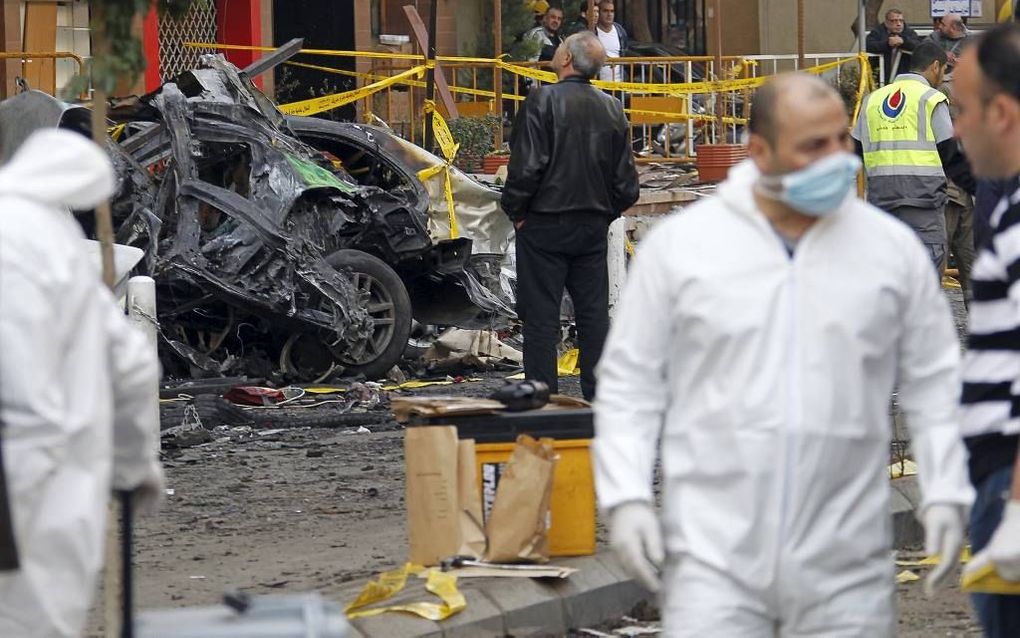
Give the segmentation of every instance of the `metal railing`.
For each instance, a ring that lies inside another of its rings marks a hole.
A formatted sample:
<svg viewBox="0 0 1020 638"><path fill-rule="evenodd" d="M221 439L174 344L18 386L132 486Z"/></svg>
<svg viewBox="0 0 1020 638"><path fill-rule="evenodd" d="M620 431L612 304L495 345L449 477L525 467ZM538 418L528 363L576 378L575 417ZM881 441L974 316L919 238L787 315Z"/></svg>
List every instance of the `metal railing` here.
<svg viewBox="0 0 1020 638"><path fill-rule="evenodd" d="M0 60L20 60L23 64L31 62L35 59L72 59L77 63L78 70L77 75L82 75L84 71L84 58L77 54L64 51L58 52L0 52ZM57 73L56 64L54 64L53 71L53 86L56 87L57 83ZM83 92L78 96L86 100L88 96L87 92Z"/></svg>
<svg viewBox="0 0 1020 638"><path fill-rule="evenodd" d="M722 58L720 72L716 73L714 58L708 56L615 58L609 61L608 68L621 69L627 87L607 92L621 100L630 118L632 145L640 161L689 162L696 156L696 146L705 143L739 143L742 139L756 85L754 79L798 69L798 55L774 55L727 56ZM461 116L478 117L488 114L499 115L506 126L511 126L521 103L529 90L547 82L511 73L492 61L445 58L441 64ZM420 80L410 80L388 87L358 101L361 118L371 119L370 114L383 120L399 135L417 144L422 144L424 123L421 113L425 97L425 82ZM337 73L356 77L359 87L405 71L418 63L413 61L373 58L366 74L332 69ZM855 54L821 53L805 55L806 68L830 65L840 60L857 69ZM849 96L850 86L843 86L854 78L854 74L841 72L842 66L822 73L822 77ZM530 70L550 70L547 62L514 62L515 66ZM868 55L879 80L884 74L882 56ZM502 93L498 104L492 81L502 75Z"/></svg>

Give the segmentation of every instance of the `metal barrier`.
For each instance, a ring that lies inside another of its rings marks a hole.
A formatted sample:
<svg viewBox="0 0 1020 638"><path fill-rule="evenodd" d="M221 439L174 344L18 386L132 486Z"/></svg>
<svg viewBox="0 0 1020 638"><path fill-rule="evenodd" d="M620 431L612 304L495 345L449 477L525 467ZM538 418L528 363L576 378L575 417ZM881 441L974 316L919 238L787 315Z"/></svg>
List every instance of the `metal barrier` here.
<svg viewBox="0 0 1020 638"><path fill-rule="evenodd" d="M625 105L631 124L632 146L642 162L690 162L696 155L696 145L704 143L740 143L749 114L754 88L667 95L659 88L662 84L680 85L719 81L751 80L798 69L797 55L724 56L722 74L715 73L715 59L709 56L620 58L611 60L606 67L621 69L625 82L651 85L648 92L632 86L625 90L608 90ZM531 87L544 85L545 81L503 71L502 104L498 110L492 83L498 65L484 61L461 61L451 58L442 64L461 116L472 117L501 113L505 121L512 124L520 104ZM375 115L388 123L397 133L415 143L422 143L423 121L420 114L424 96L424 81L406 81L378 92L362 101L362 113ZM392 76L413 67L413 61L375 61L370 71L359 78L365 83ZM841 60L856 67L856 61L845 54L830 53L808 55L805 59L807 68L829 65ZM840 91L849 78L835 68L821 74ZM549 63L514 62L518 68L548 70ZM868 55L881 78L884 72L882 56ZM722 112L722 120L715 116Z"/></svg>
<svg viewBox="0 0 1020 638"><path fill-rule="evenodd" d="M19 60L23 63L30 62L34 59L72 59L77 63L78 69L78 75L82 75L84 71L84 59L79 55L69 52L0 52L0 60ZM56 65L54 65L53 72L53 83L56 87ZM84 99L88 97L86 91L78 96Z"/></svg>
<svg viewBox="0 0 1020 638"><path fill-rule="evenodd" d="M695 156L698 144L741 143L755 89L770 75L799 69L797 55L724 56L717 72L715 59L707 56L613 58L606 67L621 72L623 81L595 83L622 102L631 122L631 141L640 161L690 162ZM368 52L304 50L305 54L368 59L368 71L359 73L327 66L293 62L289 64L357 78L358 87L343 94L312 99L289 105L295 113L316 114L343 104L357 103L360 117L370 122L380 118L405 139L420 144L424 137L425 84L420 76L426 67L422 56ZM461 116L500 115L499 120L511 126L523 98L531 88L556 80L545 63L440 56L438 60L443 69ZM805 55L806 70L827 79L839 90L851 77L842 72L844 66L853 66L872 73L871 59L881 78L884 71L881 56L827 53ZM864 86L843 93L855 110L874 78L869 76ZM257 47L188 43L193 46L233 49ZM493 88L494 79L502 77L502 86ZM441 104L437 104L440 115L445 115Z"/></svg>

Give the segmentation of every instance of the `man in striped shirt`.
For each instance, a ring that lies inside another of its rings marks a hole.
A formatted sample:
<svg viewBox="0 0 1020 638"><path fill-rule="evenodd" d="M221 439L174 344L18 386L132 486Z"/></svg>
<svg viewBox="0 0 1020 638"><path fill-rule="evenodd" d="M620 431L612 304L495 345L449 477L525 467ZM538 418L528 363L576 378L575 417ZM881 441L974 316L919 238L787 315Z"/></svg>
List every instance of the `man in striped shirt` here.
<svg viewBox="0 0 1020 638"><path fill-rule="evenodd" d="M969 47L956 70L954 95L960 108L955 130L970 157L975 174L986 179L1005 180L1001 199L990 217L991 233L983 239L973 270L973 302L970 309L970 334L963 375L963 431L970 453L970 475L977 491L970 527L972 548L987 555L1003 578L1020 581L1020 472L1015 471L1020 430L1020 25L1004 25L988 33L977 46ZM973 603L988 637L1020 636L1020 597L975 593Z"/></svg>

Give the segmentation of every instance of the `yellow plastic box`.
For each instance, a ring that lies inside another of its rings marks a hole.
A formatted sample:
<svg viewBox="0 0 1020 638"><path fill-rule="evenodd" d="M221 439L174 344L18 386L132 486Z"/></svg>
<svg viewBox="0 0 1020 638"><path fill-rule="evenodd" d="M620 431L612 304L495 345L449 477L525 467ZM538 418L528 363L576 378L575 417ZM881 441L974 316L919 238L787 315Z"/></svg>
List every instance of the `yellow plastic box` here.
<svg viewBox="0 0 1020 638"><path fill-rule="evenodd" d="M554 475L550 507L549 538L550 556L578 556L594 554L596 549L596 507L593 474L590 452L590 439L555 440L553 446L559 456ZM509 461L514 443L476 443L478 474L483 503L483 510L487 515L495 496L495 487L500 471L499 466Z"/></svg>
<svg viewBox="0 0 1020 638"><path fill-rule="evenodd" d="M475 439L479 481L483 504L483 513L487 516L495 497L495 489L503 465L509 460L518 435L527 434L536 438L552 438L559 457L555 471L550 507L549 548L551 556L572 556L593 555L596 550L596 503L590 444L594 434L591 409L548 408L523 412L503 412L489 415L453 416L425 419L430 424L455 425L460 439Z"/></svg>

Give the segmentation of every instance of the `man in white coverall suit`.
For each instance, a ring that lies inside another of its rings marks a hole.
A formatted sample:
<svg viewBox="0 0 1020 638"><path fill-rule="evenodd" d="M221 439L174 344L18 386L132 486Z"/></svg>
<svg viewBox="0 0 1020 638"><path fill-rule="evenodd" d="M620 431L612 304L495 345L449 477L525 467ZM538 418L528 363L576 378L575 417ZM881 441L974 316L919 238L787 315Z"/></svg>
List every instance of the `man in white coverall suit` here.
<svg viewBox="0 0 1020 638"><path fill-rule="evenodd" d="M823 81L806 75L786 75L758 90L750 123L749 160L733 168L716 195L660 223L640 245L601 363L594 446L598 494L610 517L611 543L628 571L651 590L661 588L665 634L671 637L890 637L894 635L894 575L889 508L890 395L898 384L899 403L908 418L923 497L918 515L926 527L927 549L945 560L929 577L929 589L952 573L962 546L965 512L973 498L957 421L959 344L949 310L925 250L909 227L858 199L853 192L860 163L849 151L848 119L839 96ZM661 523L653 508L652 478L660 435L663 478Z"/></svg>
<svg viewBox="0 0 1020 638"><path fill-rule="evenodd" d="M2 422L3 456L20 569L0 574L0 636L7 638L81 636L103 558L106 512L112 488L134 490L139 508L152 507L162 490L162 474L157 457L151 391L158 376L158 363L144 336L134 329L103 284L85 248L84 235L68 209L90 209L114 190L113 168L102 150L79 134L48 129L33 134L0 171L0 418Z"/></svg>

